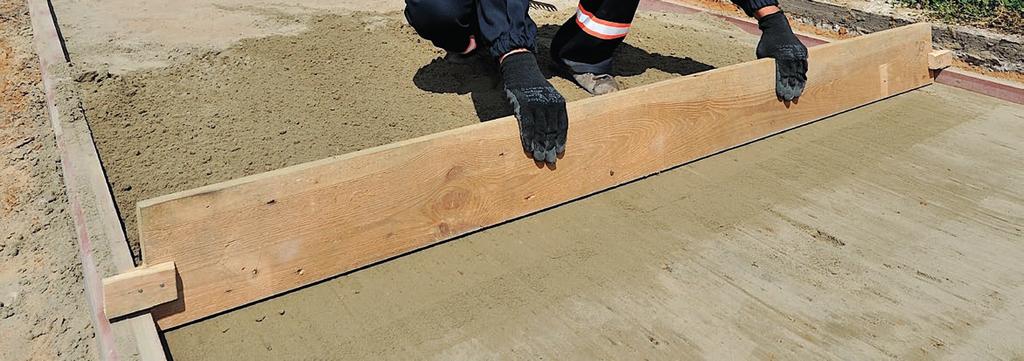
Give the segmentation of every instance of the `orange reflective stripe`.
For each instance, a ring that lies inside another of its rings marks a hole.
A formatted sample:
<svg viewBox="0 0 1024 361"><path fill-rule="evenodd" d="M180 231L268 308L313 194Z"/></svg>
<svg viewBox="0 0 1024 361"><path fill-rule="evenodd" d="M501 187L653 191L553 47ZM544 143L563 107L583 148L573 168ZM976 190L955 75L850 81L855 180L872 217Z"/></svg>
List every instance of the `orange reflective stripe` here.
<svg viewBox="0 0 1024 361"><path fill-rule="evenodd" d="M581 5L577 7L576 22L580 28L590 35L598 38L607 40L625 37L629 30L631 24L613 22L596 18L593 14L587 11Z"/></svg>
<svg viewBox="0 0 1024 361"><path fill-rule="evenodd" d="M599 18L595 16L590 12L583 8L581 4L578 7L578 12L593 20L594 22L610 27L624 28L628 28L632 25L629 23L621 23L604 20Z"/></svg>

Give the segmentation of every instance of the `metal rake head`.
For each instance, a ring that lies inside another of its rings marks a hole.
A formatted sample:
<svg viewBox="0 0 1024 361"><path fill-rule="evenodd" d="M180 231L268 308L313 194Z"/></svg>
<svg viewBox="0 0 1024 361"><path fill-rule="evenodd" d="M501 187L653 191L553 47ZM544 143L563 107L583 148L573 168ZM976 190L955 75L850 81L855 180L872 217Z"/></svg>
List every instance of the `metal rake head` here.
<svg viewBox="0 0 1024 361"><path fill-rule="evenodd" d="M533 0L529 0L529 7L533 9L537 9L552 12L556 11L557 9L555 6L550 4L538 1Z"/></svg>

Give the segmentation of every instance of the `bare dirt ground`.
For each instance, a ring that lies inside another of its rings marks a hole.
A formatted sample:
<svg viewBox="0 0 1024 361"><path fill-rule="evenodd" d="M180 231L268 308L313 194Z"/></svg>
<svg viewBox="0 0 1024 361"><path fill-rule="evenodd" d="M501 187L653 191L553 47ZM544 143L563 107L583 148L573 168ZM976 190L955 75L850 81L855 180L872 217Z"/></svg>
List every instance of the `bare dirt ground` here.
<svg viewBox="0 0 1024 361"><path fill-rule="evenodd" d="M80 265L72 225L66 210L67 204L60 176L59 157L45 109L37 58L33 50L28 13L24 1L0 2L0 360L75 360L94 359L93 336L83 293Z"/></svg>

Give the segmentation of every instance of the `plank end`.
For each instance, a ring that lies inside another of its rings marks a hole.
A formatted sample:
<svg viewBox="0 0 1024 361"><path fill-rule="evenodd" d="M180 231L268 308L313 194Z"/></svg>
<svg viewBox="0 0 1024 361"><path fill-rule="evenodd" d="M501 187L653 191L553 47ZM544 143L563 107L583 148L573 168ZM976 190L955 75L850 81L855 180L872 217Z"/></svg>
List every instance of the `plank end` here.
<svg viewBox="0 0 1024 361"><path fill-rule="evenodd" d="M128 272L105 278L103 282L103 294L104 312L107 318L111 320L146 310L165 303L178 299L179 290L177 278L177 270L174 262L167 262L156 265L140 267Z"/></svg>
<svg viewBox="0 0 1024 361"><path fill-rule="evenodd" d="M953 58L953 52L950 50L937 50L929 53L928 62L930 70L938 70L947 68L952 66Z"/></svg>

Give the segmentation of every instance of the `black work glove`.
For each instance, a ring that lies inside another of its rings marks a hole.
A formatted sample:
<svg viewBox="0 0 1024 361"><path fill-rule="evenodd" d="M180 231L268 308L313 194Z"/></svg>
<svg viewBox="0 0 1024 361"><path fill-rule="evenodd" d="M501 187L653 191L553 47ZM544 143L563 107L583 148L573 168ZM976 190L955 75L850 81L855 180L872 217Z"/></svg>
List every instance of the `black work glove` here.
<svg viewBox="0 0 1024 361"><path fill-rule="evenodd" d="M759 27L762 33L756 52L758 58L774 58L776 63L776 93L779 98L786 101L790 101L800 96L804 89L807 78L806 75L808 67L807 62L808 54L807 49L798 39L793 32L784 13L780 11L760 18Z"/></svg>
<svg viewBox="0 0 1024 361"><path fill-rule="evenodd" d="M513 109L519 125L522 144L526 152L532 156L534 160L555 164L558 154L564 152L568 125L565 100L550 84L541 73L534 54L527 52L522 52L506 56L500 66L506 95Z"/></svg>

